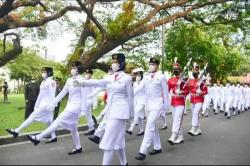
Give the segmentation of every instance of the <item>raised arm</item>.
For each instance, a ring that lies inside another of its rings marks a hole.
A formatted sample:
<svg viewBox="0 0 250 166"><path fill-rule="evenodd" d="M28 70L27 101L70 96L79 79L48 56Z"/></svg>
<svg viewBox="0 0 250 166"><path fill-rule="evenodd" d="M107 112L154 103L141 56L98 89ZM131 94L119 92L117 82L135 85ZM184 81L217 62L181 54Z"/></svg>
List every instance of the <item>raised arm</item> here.
<svg viewBox="0 0 250 166"><path fill-rule="evenodd" d="M107 81L105 78L104 79L96 80L92 79L88 80L85 80L80 84L84 87L94 86L99 87L106 87Z"/></svg>
<svg viewBox="0 0 250 166"><path fill-rule="evenodd" d="M49 110L53 111L54 109L57 105L68 92L68 90L67 83L68 85L67 81L64 87L61 92L57 95L55 99L53 100L52 101L49 106L48 109Z"/></svg>

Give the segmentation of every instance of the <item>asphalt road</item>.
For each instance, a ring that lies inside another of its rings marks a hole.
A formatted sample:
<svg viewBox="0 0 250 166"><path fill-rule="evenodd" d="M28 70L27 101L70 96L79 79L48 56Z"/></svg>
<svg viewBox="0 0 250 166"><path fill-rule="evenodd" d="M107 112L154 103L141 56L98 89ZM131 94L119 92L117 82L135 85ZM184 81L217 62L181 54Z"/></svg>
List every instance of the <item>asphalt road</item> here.
<svg viewBox="0 0 250 166"><path fill-rule="evenodd" d="M191 124L191 116L190 114L184 117L183 127L185 143L178 145L170 146L167 141L171 134L171 128L160 132L163 152L155 156L147 155L146 161L138 161L134 159L135 156L138 152L143 137L139 137L134 134L132 136L126 135L127 144L126 145L126 152L129 165L173 165L177 164L188 165L200 164L207 165L225 165L232 164L243 165L250 164L250 111L241 114L228 120L221 114L215 116L210 113L209 117L201 120L201 126L203 133L201 136L193 137L187 134ZM72 149L72 141L70 135L59 137L58 142L54 144L49 144L41 143L37 146L32 145L29 141L25 142L14 144L0 146L0 165L7 165L13 164L22 165L30 165L42 165L47 164L54 165L58 164L63 165L100 165L102 162L102 152L97 145L91 142L81 132L80 136L82 145L84 149L83 153L72 156L68 156L66 153ZM114 155L114 160L113 164L119 165L119 163L116 155ZM172 120L171 115L168 115L168 125L171 126ZM157 126L161 127L161 121ZM138 132L136 127L134 133Z"/></svg>

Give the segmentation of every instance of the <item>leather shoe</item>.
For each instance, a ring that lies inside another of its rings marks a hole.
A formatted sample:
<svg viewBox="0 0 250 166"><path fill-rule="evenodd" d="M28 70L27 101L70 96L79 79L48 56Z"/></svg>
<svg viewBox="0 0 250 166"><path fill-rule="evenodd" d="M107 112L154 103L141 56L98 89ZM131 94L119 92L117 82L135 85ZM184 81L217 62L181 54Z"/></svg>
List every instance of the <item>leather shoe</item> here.
<svg viewBox="0 0 250 166"><path fill-rule="evenodd" d="M160 129L163 130L167 129L167 126L164 126Z"/></svg>
<svg viewBox="0 0 250 166"><path fill-rule="evenodd" d="M89 140L97 144L101 143L100 142L100 137L96 136L92 137L88 137Z"/></svg>
<svg viewBox="0 0 250 166"><path fill-rule="evenodd" d="M15 138L20 134L16 132L12 129L7 129L5 130Z"/></svg>
<svg viewBox="0 0 250 166"><path fill-rule="evenodd" d="M137 136L141 136L144 135L144 130L143 132L139 132L138 131Z"/></svg>
<svg viewBox="0 0 250 166"><path fill-rule="evenodd" d="M162 152L162 150L161 149L157 150L154 149L150 152L148 153L151 155L155 155Z"/></svg>
<svg viewBox="0 0 250 166"><path fill-rule="evenodd" d="M90 130L83 134L87 136L88 135L93 135L95 133L95 129L91 130Z"/></svg>
<svg viewBox="0 0 250 166"><path fill-rule="evenodd" d="M134 158L137 160L141 160L141 161L146 159L146 155L141 153L140 153Z"/></svg>
<svg viewBox="0 0 250 166"><path fill-rule="evenodd" d="M78 149L74 149L70 152L68 152L68 155L73 155L79 153L83 152L82 151L82 148Z"/></svg>
<svg viewBox="0 0 250 166"><path fill-rule="evenodd" d="M126 130L126 134L127 133L130 135L132 135L132 131Z"/></svg>
<svg viewBox="0 0 250 166"><path fill-rule="evenodd" d="M49 141L45 142L46 144L53 143L57 142L57 138L53 138L55 139L49 139Z"/></svg>
<svg viewBox="0 0 250 166"><path fill-rule="evenodd" d="M34 140L33 137L30 135L28 135L27 137L32 143L33 141L33 143L35 146L39 144L40 142L40 141L36 139L36 135Z"/></svg>

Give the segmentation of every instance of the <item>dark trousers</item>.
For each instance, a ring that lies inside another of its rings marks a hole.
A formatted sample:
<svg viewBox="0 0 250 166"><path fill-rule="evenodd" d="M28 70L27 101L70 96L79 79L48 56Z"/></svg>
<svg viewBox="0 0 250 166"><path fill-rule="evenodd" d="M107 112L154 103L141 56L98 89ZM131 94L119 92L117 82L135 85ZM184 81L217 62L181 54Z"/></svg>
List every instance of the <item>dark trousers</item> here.
<svg viewBox="0 0 250 166"><path fill-rule="evenodd" d="M8 95L7 94L9 93L5 92L4 93L4 102L7 102L8 100Z"/></svg>
<svg viewBox="0 0 250 166"><path fill-rule="evenodd" d="M25 116L25 119L27 119L34 110L34 108L36 101L30 101L26 102Z"/></svg>
<svg viewBox="0 0 250 166"><path fill-rule="evenodd" d="M58 115L60 108L60 104L59 102L57 107L55 107L53 120L55 120L58 116Z"/></svg>

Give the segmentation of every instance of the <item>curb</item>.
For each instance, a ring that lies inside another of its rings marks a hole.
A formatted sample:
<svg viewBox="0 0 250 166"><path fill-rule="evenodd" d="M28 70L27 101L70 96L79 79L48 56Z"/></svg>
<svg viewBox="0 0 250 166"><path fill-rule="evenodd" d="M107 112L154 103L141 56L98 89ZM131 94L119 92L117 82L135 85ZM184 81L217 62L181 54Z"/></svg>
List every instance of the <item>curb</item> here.
<svg viewBox="0 0 250 166"><path fill-rule="evenodd" d="M35 132L22 133L16 138L14 138L11 136L10 135L6 136L1 136L0 139L0 146L3 145L15 143L20 142L27 141L28 139L27 140L27 135L33 135L41 133L43 131L33 131ZM64 129L58 128L60 129L56 130L56 134L57 136L61 135L70 134L70 131ZM79 133L80 131L84 131L88 130L88 126L86 125L79 125L78 128ZM97 125L94 126L97 127Z"/></svg>

